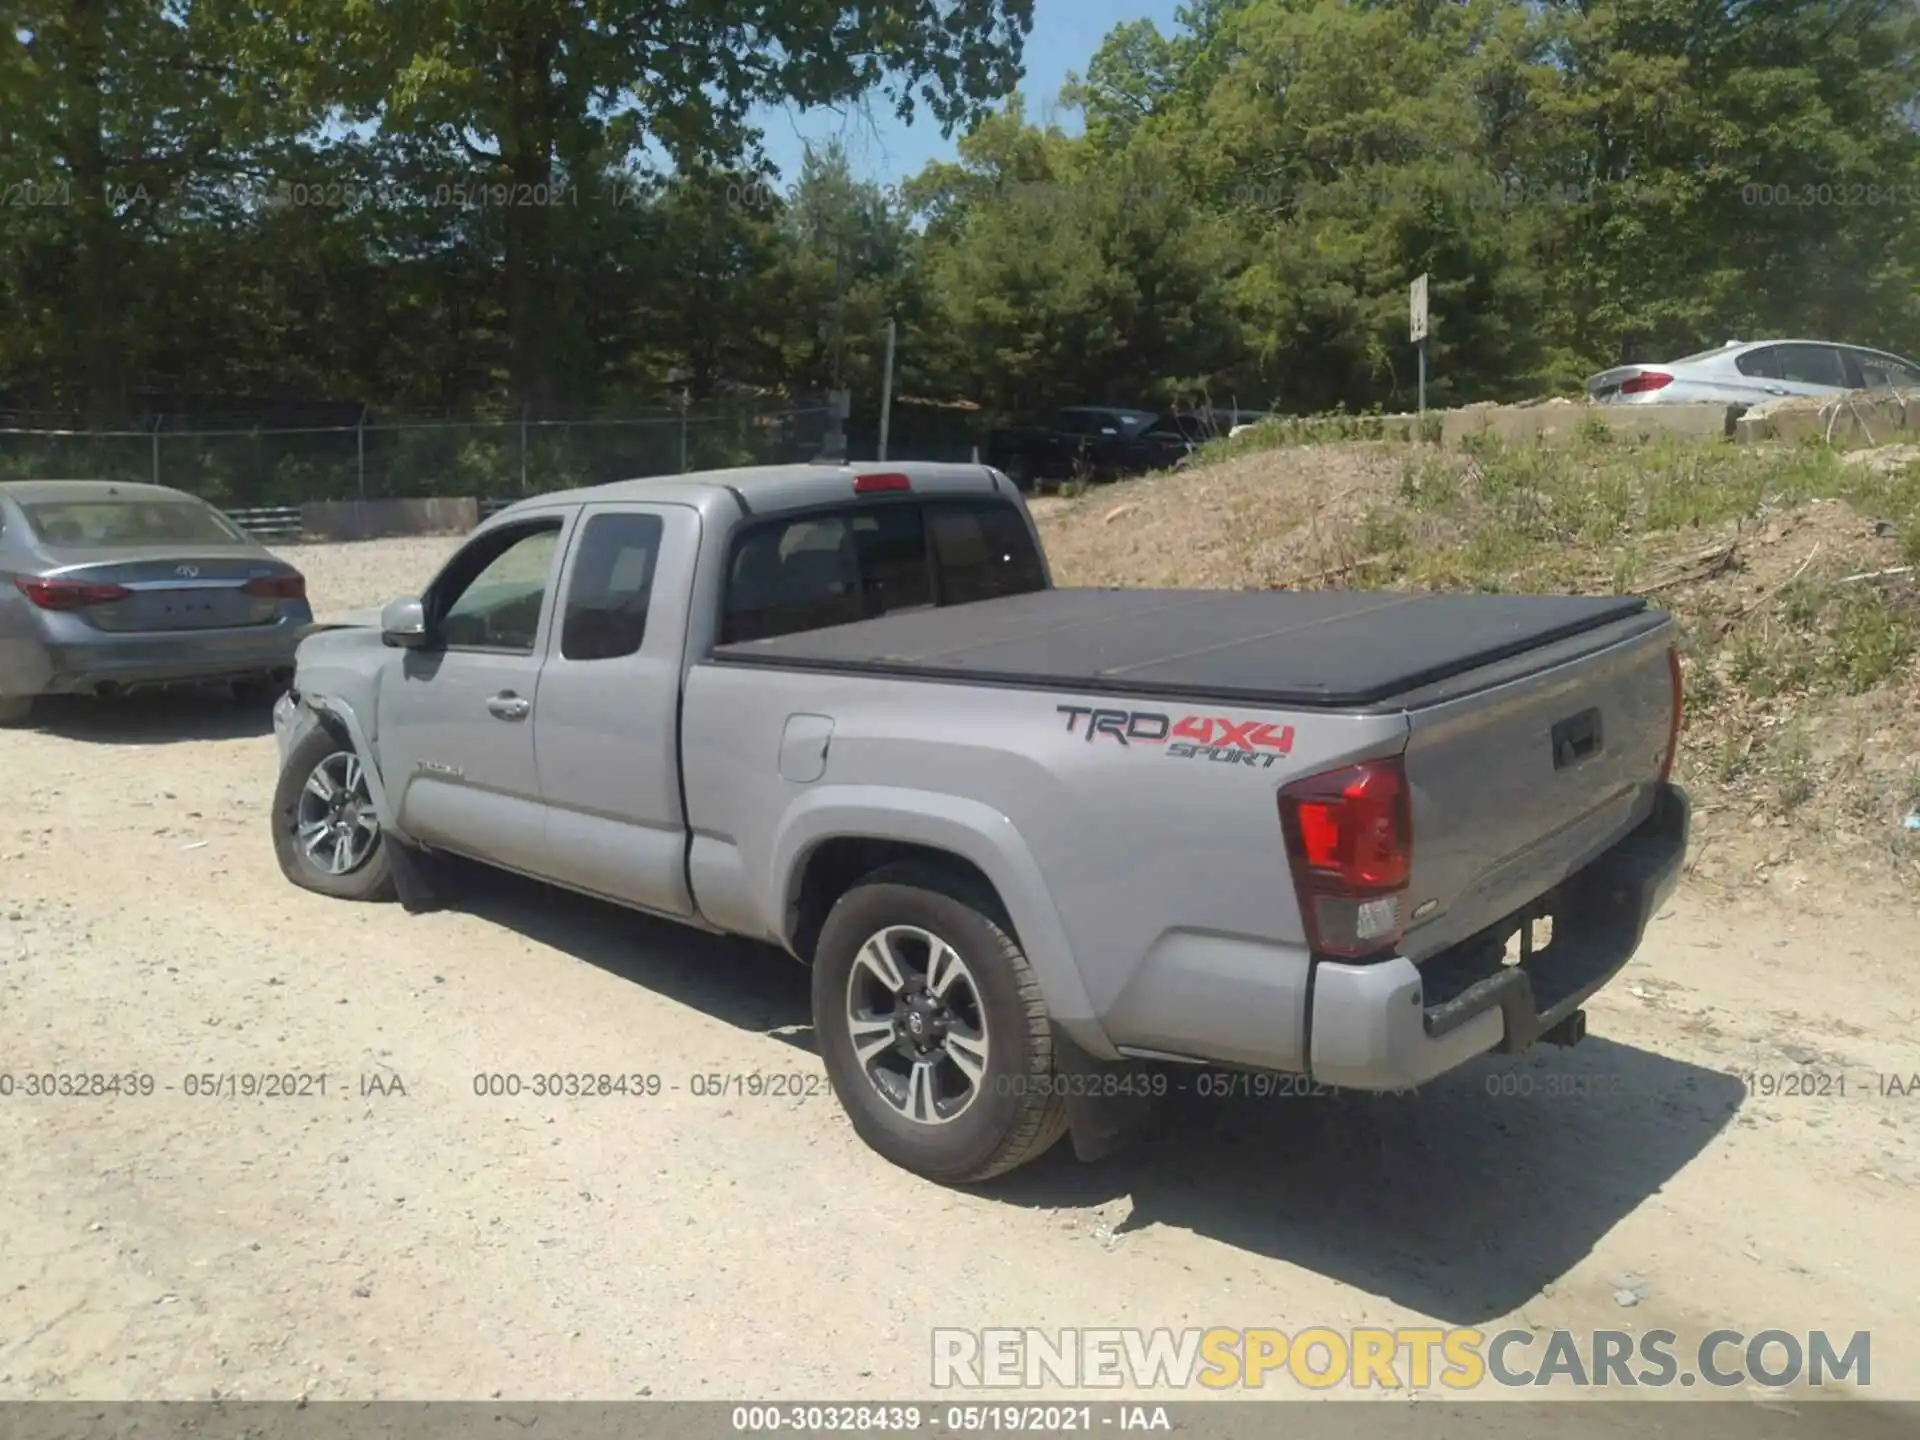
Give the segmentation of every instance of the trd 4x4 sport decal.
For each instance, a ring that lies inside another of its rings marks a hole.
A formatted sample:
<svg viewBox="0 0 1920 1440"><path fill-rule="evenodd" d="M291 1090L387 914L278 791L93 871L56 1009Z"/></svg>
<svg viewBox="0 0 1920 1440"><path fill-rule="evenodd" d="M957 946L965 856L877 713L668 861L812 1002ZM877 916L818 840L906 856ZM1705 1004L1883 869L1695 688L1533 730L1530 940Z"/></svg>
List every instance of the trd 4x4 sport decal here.
<svg viewBox="0 0 1920 1440"><path fill-rule="evenodd" d="M1292 749L1293 726L1275 726L1267 722L1200 715L1171 716L1164 713L1063 705L1055 709L1066 716L1068 734L1082 734L1090 744L1096 736L1107 736L1122 745L1166 745L1165 753L1175 758L1198 759L1268 768Z"/></svg>

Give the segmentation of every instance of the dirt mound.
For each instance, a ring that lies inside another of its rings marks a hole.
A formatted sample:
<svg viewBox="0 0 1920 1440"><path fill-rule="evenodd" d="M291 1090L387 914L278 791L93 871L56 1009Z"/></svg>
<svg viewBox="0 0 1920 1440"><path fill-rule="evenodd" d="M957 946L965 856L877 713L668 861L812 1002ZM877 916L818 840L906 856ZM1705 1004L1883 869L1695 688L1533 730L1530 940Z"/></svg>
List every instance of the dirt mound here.
<svg viewBox="0 0 1920 1440"><path fill-rule="evenodd" d="M1324 558L1368 507L1394 493L1408 447L1380 443L1281 448L1186 472L1098 488L1074 499L1035 503L1057 584L1229 588L1291 583L1326 566Z"/></svg>

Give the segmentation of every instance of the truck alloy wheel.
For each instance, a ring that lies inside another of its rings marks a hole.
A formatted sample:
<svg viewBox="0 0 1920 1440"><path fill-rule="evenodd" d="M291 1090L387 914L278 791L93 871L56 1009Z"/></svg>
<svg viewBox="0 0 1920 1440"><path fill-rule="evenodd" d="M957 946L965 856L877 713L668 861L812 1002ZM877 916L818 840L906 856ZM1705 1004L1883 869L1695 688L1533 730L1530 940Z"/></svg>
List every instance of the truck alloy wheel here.
<svg viewBox="0 0 1920 1440"><path fill-rule="evenodd" d="M979 1099L990 1057L990 1039L977 981L956 949L936 934L910 925L893 925L874 933L858 950L846 986L847 1023L856 1054L870 1083L883 1099L911 1121L927 1125L951 1123Z"/></svg>
<svg viewBox="0 0 1920 1440"><path fill-rule="evenodd" d="M1055 1075L1054 1032L1038 983L997 898L974 879L925 862L908 861L876 871L839 897L828 914L812 953L812 1006L815 1032L830 1082L856 1133L887 1161L944 1184L969 1184L998 1176L1041 1155L1067 1132L1065 1097Z"/></svg>
<svg viewBox="0 0 1920 1440"><path fill-rule="evenodd" d="M303 888L338 899L377 902L396 898L389 838L383 832L362 759L344 737L324 726L316 726L303 735L286 756L275 793L271 818L275 856L286 879Z"/></svg>
<svg viewBox="0 0 1920 1440"><path fill-rule="evenodd" d="M313 767L303 787L295 814L295 836L310 862L330 875L347 875L367 862L379 837L379 824L361 762L349 751L335 751Z"/></svg>

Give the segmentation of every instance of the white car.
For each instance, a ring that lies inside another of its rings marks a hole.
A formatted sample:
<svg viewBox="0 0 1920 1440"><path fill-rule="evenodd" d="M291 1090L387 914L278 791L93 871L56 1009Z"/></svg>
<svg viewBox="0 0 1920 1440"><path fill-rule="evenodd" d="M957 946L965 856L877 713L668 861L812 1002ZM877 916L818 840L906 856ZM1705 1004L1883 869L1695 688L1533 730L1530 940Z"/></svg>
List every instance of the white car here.
<svg viewBox="0 0 1920 1440"><path fill-rule="evenodd" d="M1855 389L1920 388L1920 365L1881 351L1823 341L1781 340L1746 342L1730 340L1719 347L1670 362L1616 367L1596 374L1587 381L1588 399L1595 404L1651 404L1718 403L1752 405L1783 396L1831 397Z"/></svg>

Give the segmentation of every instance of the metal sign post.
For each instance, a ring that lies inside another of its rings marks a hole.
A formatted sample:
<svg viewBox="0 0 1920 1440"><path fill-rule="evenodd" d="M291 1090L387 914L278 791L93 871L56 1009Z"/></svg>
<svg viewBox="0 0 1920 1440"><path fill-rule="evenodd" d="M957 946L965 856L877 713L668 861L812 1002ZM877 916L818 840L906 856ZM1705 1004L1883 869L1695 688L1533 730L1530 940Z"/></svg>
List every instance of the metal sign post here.
<svg viewBox="0 0 1920 1440"><path fill-rule="evenodd" d="M851 412L851 393L843 388L828 391L829 427L823 439L821 452L815 463L847 464L847 445L846 424Z"/></svg>
<svg viewBox="0 0 1920 1440"><path fill-rule="evenodd" d="M877 459L883 462L888 459L888 450L896 333L895 318L889 317L886 327L886 341L878 441Z"/></svg>
<svg viewBox="0 0 1920 1440"><path fill-rule="evenodd" d="M1410 289L1410 322L1411 338L1417 344L1418 362L1418 408L1420 415L1424 418L1425 402L1427 343L1429 331L1428 292L1428 274L1424 272L1412 282Z"/></svg>

